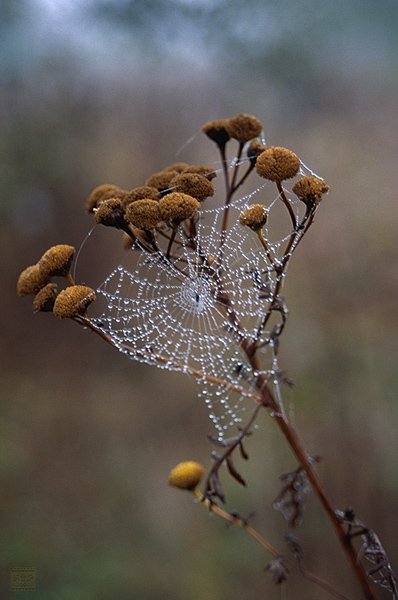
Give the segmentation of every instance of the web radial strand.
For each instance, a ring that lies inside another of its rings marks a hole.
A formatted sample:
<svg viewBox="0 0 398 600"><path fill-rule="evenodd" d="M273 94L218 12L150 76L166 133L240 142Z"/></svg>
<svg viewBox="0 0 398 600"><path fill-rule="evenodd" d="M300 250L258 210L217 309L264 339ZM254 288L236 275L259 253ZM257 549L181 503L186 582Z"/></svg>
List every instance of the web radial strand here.
<svg viewBox="0 0 398 600"><path fill-rule="evenodd" d="M120 265L110 274L96 292L105 299L106 308L98 320L102 328L118 342L129 345L145 352L129 354L132 358L172 370L184 370L190 367L202 373L227 381L248 391L254 391L255 375L240 347L243 337L251 341L258 332L259 325L268 306L269 295L275 284L276 274L252 231L240 225L238 218L248 198L230 205L228 209L228 228L222 245L220 231L225 209L201 210L194 247L182 244L180 248L180 256L172 266L159 255L135 250L130 253L126 264ZM221 437L232 427L241 422L250 401L227 389L200 379L201 394L209 407L210 415ZM260 341L263 345L263 365L265 376L273 382L276 362L268 344L270 331L262 331ZM284 239L269 244L275 256ZM168 362L162 364L156 360L155 355L167 357Z"/></svg>

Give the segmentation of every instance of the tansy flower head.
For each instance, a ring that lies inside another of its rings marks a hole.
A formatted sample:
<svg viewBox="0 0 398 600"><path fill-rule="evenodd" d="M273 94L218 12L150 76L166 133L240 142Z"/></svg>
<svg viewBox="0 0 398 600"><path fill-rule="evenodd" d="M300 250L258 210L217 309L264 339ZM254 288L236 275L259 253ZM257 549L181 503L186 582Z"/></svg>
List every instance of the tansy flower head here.
<svg viewBox="0 0 398 600"><path fill-rule="evenodd" d="M183 172L187 167L189 167L188 163L180 162L176 162L169 166L164 168L163 171L176 171L179 173Z"/></svg>
<svg viewBox="0 0 398 600"><path fill-rule="evenodd" d="M286 148L278 147L268 147L257 157L256 164L256 171L260 176L272 181L277 182L292 178L298 173L300 166L300 161L296 154Z"/></svg>
<svg viewBox="0 0 398 600"><path fill-rule="evenodd" d="M53 283L49 283L41 289L36 295L33 302L33 313L44 312L52 312L53 308L57 294L57 285Z"/></svg>
<svg viewBox="0 0 398 600"><path fill-rule="evenodd" d="M243 144L256 137L257 137L261 134L263 127L260 121L255 117L245 114L239 114L228 120L226 125L226 129L230 136Z"/></svg>
<svg viewBox="0 0 398 600"><path fill-rule="evenodd" d="M120 229L125 229L124 212L124 208L122 199L112 198L103 201L94 211L94 216L96 223Z"/></svg>
<svg viewBox="0 0 398 600"><path fill-rule="evenodd" d="M247 226L254 230L258 230L263 228L267 221L268 213L267 209L264 205L258 204L253 204L243 210L239 217L239 221L242 226Z"/></svg>
<svg viewBox="0 0 398 600"><path fill-rule="evenodd" d="M263 151L267 149L267 146L263 144L257 140L252 140L247 150L247 156L250 160L253 165L257 164L256 163L257 158Z"/></svg>
<svg viewBox="0 0 398 600"><path fill-rule="evenodd" d="M214 185L205 177L197 173L182 173L174 178L170 183L175 191L190 195L200 201L204 201L208 197L214 195L215 191Z"/></svg>
<svg viewBox="0 0 398 600"><path fill-rule="evenodd" d="M201 464L194 461L187 461L180 463L172 469L169 475L169 485L182 489L193 491L199 483L204 473L205 469Z"/></svg>
<svg viewBox="0 0 398 600"><path fill-rule="evenodd" d="M98 207L99 203L106 199L113 197L121 198L126 192L115 185L109 184L103 184L94 189L91 193L86 203L86 213L92 213L94 208Z"/></svg>
<svg viewBox="0 0 398 600"><path fill-rule="evenodd" d="M125 207L132 202L143 199L147 199L158 200L159 198L159 192L157 188L150 186L142 186L133 189L127 194L123 197L123 204Z"/></svg>
<svg viewBox="0 0 398 600"><path fill-rule="evenodd" d="M154 187L161 193L170 188L170 183L175 176L178 175L178 171L174 170L162 170L162 171L155 173L150 177L149 177L145 183L146 186Z"/></svg>
<svg viewBox="0 0 398 600"><path fill-rule="evenodd" d="M184 220L192 217L200 209L200 202L195 198L187 194L179 192L171 192L163 197L159 202L159 206L161 211L162 219L170 222L179 223Z"/></svg>
<svg viewBox="0 0 398 600"><path fill-rule="evenodd" d="M49 282L50 277L47 275L42 273L38 264L27 267L27 268L22 271L18 279L17 286L17 292L19 296L30 295L34 295Z"/></svg>
<svg viewBox="0 0 398 600"><path fill-rule="evenodd" d="M79 285L74 285L68 287L60 292L60 293L56 298L54 304L53 311L56 316L60 318L69 318L84 315L88 306L97 298L93 290L87 286Z"/></svg>
<svg viewBox="0 0 398 600"><path fill-rule="evenodd" d="M129 204L126 208L126 220L136 227L147 231L155 227L162 219L161 212L158 201L149 199L142 199Z"/></svg>
<svg viewBox="0 0 398 600"><path fill-rule="evenodd" d="M68 275L73 258L76 251L74 247L65 244L61 244L52 247L45 252L38 263L41 273L47 277L58 276L66 277Z"/></svg>
<svg viewBox="0 0 398 600"><path fill-rule="evenodd" d="M298 197L301 200L308 205L318 204L322 200L322 196L329 191L329 187L324 180L313 176L306 176L299 179L292 188L292 190Z"/></svg>
<svg viewBox="0 0 398 600"><path fill-rule="evenodd" d="M191 165L184 169L183 173L196 173L201 175L205 177L210 181L218 174L214 171L214 169L205 165Z"/></svg>
<svg viewBox="0 0 398 600"><path fill-rule="evenodd" d="M228 122L227 120L218 120L214 121L211 121L202 126L201 130L222 149L226 146L225 145L230 138L229 134L226 127Z"/></svg>

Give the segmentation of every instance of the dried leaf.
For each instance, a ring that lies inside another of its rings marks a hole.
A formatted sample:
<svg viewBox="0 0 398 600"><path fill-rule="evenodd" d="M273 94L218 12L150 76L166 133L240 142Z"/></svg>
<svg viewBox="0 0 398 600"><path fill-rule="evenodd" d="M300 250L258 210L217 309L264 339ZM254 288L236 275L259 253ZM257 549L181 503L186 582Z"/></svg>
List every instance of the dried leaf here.
<svg viewBox="0 0 398 600"><path fill-rule="evenodd" d="M232 477L234 477L241 485L246 486L246 483L242 476L238 473L234 466L231 456L227 456L226 461L227 466L228 470Z"/></svg>

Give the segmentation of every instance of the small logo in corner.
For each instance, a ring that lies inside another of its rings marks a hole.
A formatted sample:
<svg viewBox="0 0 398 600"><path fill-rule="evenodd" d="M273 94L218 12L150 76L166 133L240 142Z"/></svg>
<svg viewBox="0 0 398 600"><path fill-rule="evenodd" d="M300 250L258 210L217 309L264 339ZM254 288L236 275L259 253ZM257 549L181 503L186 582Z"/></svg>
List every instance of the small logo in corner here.
<svg viewBox="0 0 398 600"><path fill-rule="evenodd" d="M10 567L10 591L36 591L36 568L32 567Z"/></svg>

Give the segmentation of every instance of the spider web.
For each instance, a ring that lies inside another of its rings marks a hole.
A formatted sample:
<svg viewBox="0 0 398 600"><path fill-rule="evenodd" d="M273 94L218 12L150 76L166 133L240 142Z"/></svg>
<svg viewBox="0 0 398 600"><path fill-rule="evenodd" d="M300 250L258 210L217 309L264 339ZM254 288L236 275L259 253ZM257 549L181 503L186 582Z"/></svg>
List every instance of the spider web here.
<svg viewBox="0 0 398 600"><path fill-rule="evenodd" d="M166 369L187 372L193 369L205 375L226 381L245 390L246 400L237 392L202 378L197 378L200 388L199 396L204 399L219 436L223 437L232 425L238 425L244 420L245 412L256 400L250 399L256 376L239 346L243 338L253 340L268 306L269 291L274 285L276 275L254 233L239 223L239 215L253 195L263 188L258 188L255 192L232 203L227 207L200 210L194 249L182 241L178 258L173 265L165 261L162 253L150 253L142 249L133 248L124 264L118 265L98 288L97 293L106 300L106 308L97 321L101 328L119 343L131 345L140 352L130 352L124 347L120 349L134 359ZM263 373L267 380L277 385L278 366L269 331L262 331L259 341ZM289 237L291 229L284 214L287 235L272 243L268 240L271 251L276 257L281 246ZM282 203L276 197L268 207L269 213L268 224L262 233L268 239L271 210ZM203 256L214 262L213 275L209 275L203 267ZM220 233L226 210L228 210L228 225L222 244ZM298 214L298 201L292 200ZM228 297L228 306L223 300L219 297ZM158 355L166 359L159 363Z"/></svg>

